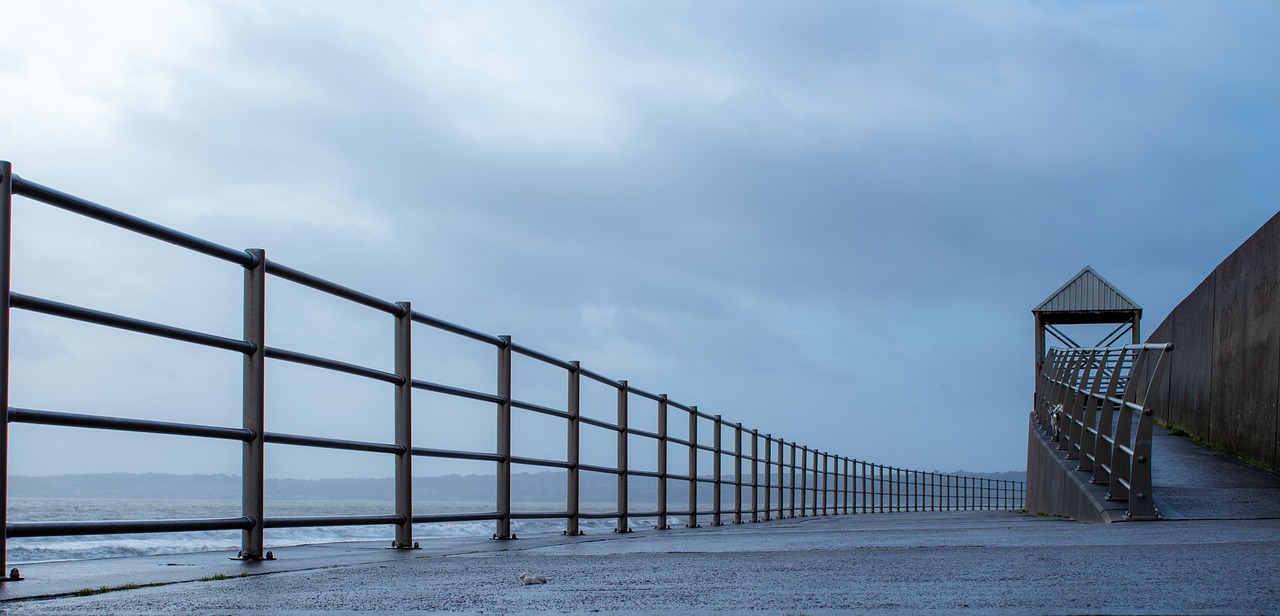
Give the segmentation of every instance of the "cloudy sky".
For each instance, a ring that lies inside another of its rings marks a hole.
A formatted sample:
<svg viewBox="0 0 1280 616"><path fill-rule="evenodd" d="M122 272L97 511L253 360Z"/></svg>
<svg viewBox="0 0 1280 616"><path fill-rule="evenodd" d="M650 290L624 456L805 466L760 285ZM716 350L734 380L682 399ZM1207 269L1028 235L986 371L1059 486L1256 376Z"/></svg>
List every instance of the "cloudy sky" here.
<svg viewBox="0 0 1280 616"><path fill-rule="evenodd" d="M1150 331L1220 260L1275 213L1280 186L1280 6L1270 2L302 2L2 2L6 33L0 40L0 155L24 177L236 248L263 247L271 259L537 349L772 434L844 455L920 469L1022 470L1031 385L1032 307L1087 264L1145 307L1144 331ZM19 312L14 318L13 405L231 425L239 422L239 357ZM19 199L16 211L14 290L237 337L241 271ZM104 470L238 472L238 445L15 425L10 461L17 475ZM390 439L390 387L274 363L269 366L268 429L372 440ZM269 290L269 344L390 369L390 318L275 281ZM418 328L415 377L492 391L493 350ZM455 448L492 446L492 410L424 395L414 399L420 443ZM390 460L370 454L321 454L277 446L267 472L280 476L386 476ZM517 363L517 396L562 407L564 374ZM527 419L525 452L555 458L564 445L560 423ZM597 416L612 413L607 392L590 392ZM462 469L438 463L424 473Z"/></svg>

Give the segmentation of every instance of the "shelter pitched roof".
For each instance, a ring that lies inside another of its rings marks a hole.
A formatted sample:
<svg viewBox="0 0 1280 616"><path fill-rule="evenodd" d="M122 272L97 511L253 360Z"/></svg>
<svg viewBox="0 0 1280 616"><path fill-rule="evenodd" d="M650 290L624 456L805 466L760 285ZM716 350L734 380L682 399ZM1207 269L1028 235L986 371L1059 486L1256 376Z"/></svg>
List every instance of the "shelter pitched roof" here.
<svg viewBox="0 0 1280 616"><path fill-rule="evenodd" d="M1142 308L1099 275L1090 266L1086 266L1034 309L1032 313L1141 313Z"/></svg>

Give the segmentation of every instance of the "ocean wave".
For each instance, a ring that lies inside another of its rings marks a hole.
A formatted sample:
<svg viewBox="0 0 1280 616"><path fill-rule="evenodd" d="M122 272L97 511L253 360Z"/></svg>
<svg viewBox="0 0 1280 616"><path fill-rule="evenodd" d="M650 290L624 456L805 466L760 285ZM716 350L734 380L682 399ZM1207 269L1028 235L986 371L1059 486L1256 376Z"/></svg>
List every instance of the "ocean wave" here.
<svg viewBox="0 0 1280 616"><path fill-rule="evenodd" d="M240 544L240 531L200 531L185 533L171 533L12 538L7 541L7 561L13 564L226 551L234 554ZM264 530L264 542L267 548L360 541L390 541L395 534L389 525L273 528ZM62 508L48 499L31 500L11 499L10 519L49 519L50 512L74 512L79 519L136 519L135 503L127 500L91 502L81 500ZM494 521L415 523L413 531L415 539L474 537L489 537L497 530ZM277 505L283 515L314 515L321 511L328 515L367 515L372 512L385 512L386 503L348 502L309 503ZM512 529L517 535L557 534L565 528L564 519L513 520ZM206 517L211 515L209 501L172 501L163 504L166 517ZM580 528L589 533L611 532L616 522L612 519L581 520ZM431 506L415 504L415 511L454 512L469 510L461 505ZM629 526L634 529L654 526L655 518L631 518ZM215 505L220 510L226 508L225 503ZM147 506L155 508L156 502L148 502Z"/></svg>

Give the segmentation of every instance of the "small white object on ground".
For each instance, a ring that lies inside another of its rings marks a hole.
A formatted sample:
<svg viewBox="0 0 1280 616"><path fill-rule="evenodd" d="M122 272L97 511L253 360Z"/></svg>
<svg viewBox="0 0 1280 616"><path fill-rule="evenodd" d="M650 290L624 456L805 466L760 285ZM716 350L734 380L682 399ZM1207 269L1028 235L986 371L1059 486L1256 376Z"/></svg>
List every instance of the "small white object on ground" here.
<svg viewBox="0 0 1280 616"><path fill-rule="evenodd" d="M544 584L548 582L548 578L542 575L534 574L526 572L519 575L519 579L526 585L537 584Z"/></svg>

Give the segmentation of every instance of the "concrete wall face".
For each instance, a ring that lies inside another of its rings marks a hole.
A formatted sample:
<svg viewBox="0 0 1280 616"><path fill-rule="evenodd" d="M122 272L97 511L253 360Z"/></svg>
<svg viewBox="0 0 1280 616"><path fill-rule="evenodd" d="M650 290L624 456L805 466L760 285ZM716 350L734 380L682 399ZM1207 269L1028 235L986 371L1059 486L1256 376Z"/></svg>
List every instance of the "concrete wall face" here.
<svg viewBox="0 0 1280 616"><path fill-rule="evenodd" d="M1166 425L1178 425L1197 438L1207 441L1210 437L1210 394L1212 380L1216 317L1214 307L1217 274L1211 274L1178 306L1178 313L1173 323L1173 342L1175 350L1170 356L1170 375L1178 374L1180 378L1166 378L1170 399L1163 409Z"/></svg>
<svg viewBox="0 0 1280 616"><path fill-rule="evenodd" d="M1159 389L1149 392L1149 396L1146 401L1146 407L1154 411L1156 421L1167 426L1170 422L1170 408L1169 401L1171 393L1169 379L1162 379ZM1169 341L1174 340L1174 333L1173 329L1174 319L1168 318L1150 334L1150 340Z"/></svg>
<svg viewBox="0 0 1280 616"><path fill-rule="evenodd" d="M1200 285L1178 305L1148 340L1174 343L1165 389L1156 396L1160 408L1157 413L1167 424L1240 455L1280 467L1277 414L1280 410L1280 214L1276 215L1226 259Z"/></svg>
<svg viewBox="0 0 1280 616"><path fill-rule="evenodd" d="M1255 236L1224 261L1216 270L1214 367L1211 390L1214 405L1210 423L1210 438L1233 450L1270 462L1274 460L1276 399L1280 364L1280 303L1276 301L1277 279L1280 275L1280 252L1274 232L1270 237Z"/></svg>

